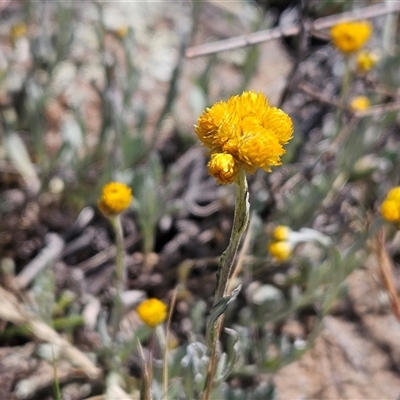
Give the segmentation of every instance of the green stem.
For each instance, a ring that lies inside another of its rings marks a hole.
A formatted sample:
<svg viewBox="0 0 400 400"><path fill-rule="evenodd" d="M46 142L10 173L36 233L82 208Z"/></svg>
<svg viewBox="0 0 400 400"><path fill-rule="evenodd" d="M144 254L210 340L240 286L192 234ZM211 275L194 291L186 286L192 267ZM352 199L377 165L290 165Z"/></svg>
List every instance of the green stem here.
<svg viewBox="0 0 400 400"><path fill-rule="evenodd" d="M240 168L236 183L235 211L230 241L228 246L222 256L218 267L217 278L217 286L213 307L219 302L226 293L227 288L232 268L242 235L246 228L249 220L248 187L244 169Z"/></svg>
<svg viewBox="0 0 400 400"><path fill-rule="evenodd" d="M156 335L158 344L162 354L163 354L163 361L162 374L163 400L168 400L168 379L169 371L168 366L169 368L168 361L168 352L167 335L164 328L164 324L160 324L155 328L154 333Z"/></svg>
<svg viewBox="0 0 400 400"><path fill-rule="evenodd" d="M349 91L352 73L351 69L350 60L350 56L345 55L345 68L342 80L339 98L339 102L340 106L338 109L336 116L337 126L337 133L335 137L338 135L341 129L341 121L342 117L343 109L348 98Z"/></svg>
<svg viewBox="0 0 400 400"><path fill-rule="evenodd" d="M114 284L115 293L113 305L113 309L111 317L111 334L112 344L115 345L116 341L116 337L119 330L119 326L122 318L123 311L122 302L122 298L124 279L124 260L123 237L123 233L121 221L119 215L115 215L117 216L109 217L114 230L115 235L116 253L116 266Z"/></svg>
<svg viewBox="0 0 400 400"><path fill-rule="evenodd" d="M348 96L350 84L351 77L351 73L350 60L350 56L346 56L345 59L345 69L342 81L340 96L340 100L342 104L343 103L345 102Z"/></svg>
<svg viewBox="0 0 400 400"><path fill-rule="evenodd" d="M53 386L54 396L56 400L62 400L59 382L56 366L56 362L54 354L54 350L53 346L51 346L52 354L52 364L54 377Z"/></svg>
<svg viewBox="0 0 400 400"><path fill-rule="evenodd" d="M240 168L236 183L235 211L230 241L228 246L221 258L218 269L217 276L217 285L213 307L215 307L227 293L229 280L232 268L242 235L247 227L249 219L249 214L248 191L247 182L244 169ZM202 400L209 400L213 385L215 373L217 368L218 344L219 335L222 328L222 316L215 321L211 329L212 340L210 361L207 374Z"/></svg>

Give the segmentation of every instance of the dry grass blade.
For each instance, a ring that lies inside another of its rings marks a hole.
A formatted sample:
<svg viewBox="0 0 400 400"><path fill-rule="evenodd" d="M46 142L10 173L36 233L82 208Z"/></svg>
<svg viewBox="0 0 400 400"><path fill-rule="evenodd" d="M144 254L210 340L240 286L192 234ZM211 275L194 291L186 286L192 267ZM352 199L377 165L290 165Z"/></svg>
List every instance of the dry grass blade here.
<svg viewBox="0 0 400 400"><path fill-rule="evenodd" d="M151 360L149 360L148 356L144 354L143 348L139 340L138 343L138 347L140 356L143 364L142 371L142 382L141 395L141 399L146 400L152 400L152 392L151 388L152 376L152 371Z"/></svg>
<svg viewBox="0 0 400 400"><path fill-rule="evenodd" d="M95 269L100 265L106 262L115 257L116 253L116 248L114 244L104 250L98 253L94 256L76 265L75 268L80 269L86 273L87 273ZM138 240L138 236L135 232L127 237L124 241L124 248L132 246Z"/></svg>
<svg viewBox="0 0 400 400"><path fill-rule="evenodd" d="M74 365L79 366L89 378L96 378L101 375L101 371L89 358L73 345L64 339L53 329L28 312L18 301L14 295L3 288L0 287L0 304L2 305L0 308L0 318L6 321L11 322L17 325L28 325L36 339L52 344L61 350L63 356Z"/></svg>
<svg viewBox="0 0 400 400"><path fill-rule="evenodd" d="M382 282L385 288L388 292L390 296L391 301L392 309L397 319L400 321L400 303L397 292L394 275L393 273L394 269L393 263L386 249L385 242L386 244L385 232L383 227L376 236L373 244L372 249L378 261L381 273L382 278Z"/></svg>
<svg viewBox="0 0 400 400"><path fill-rule="evenodd" d="M163 357L164 362L163 371L163 384L164 400L168 400L168 351L169 347L170 335L172 316L176 303L178 291L178 288L175 288L171 302L167 321L165 339Z"/></svg>
<svg viewBox="0 0 400 400"><path fill-rule="evenodd" d="M104 395L104 400L131 400L134 398L124 391L121 386L122 382L122 380L119 374L115 372L112 372L107 378L107 392L105 396Z"/></svg>
<svg viewBox="0 0 400 400"><path fill-rule="evenodd" d="M22 289L26 288L43 269L50 264L55 262L57 258L61 255L64 245L64 241L58 234L54 233L50 233L45 236L46 245L32 261L28 264L25 267L21 272L14 280L15 287L18 289Z"/></svg>

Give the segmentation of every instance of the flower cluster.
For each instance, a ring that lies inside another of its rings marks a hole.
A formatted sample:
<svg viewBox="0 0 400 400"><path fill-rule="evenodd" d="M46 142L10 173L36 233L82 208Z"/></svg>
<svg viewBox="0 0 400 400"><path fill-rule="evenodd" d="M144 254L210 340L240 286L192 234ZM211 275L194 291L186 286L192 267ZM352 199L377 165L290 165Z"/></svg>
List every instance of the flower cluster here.
<svg viewBox="0 0 400 400"><path fill-rule="evenodd" d="M163 302L155 298L151 298L144 301L137 307L136 311L142 321L147 325L152 328L153 328L165 321L167 314L167 305Z"/></svg>
<svg viewBox="0 0 400 400"><path fill-rule="evenodd" d="M381 214L383 218L387 221L394 223L400 227L400 185L391 189L388 193L381 205Z"/></svg>
<svg viewBox="0 0 400 400"><path fill-rule="evenodd" d="M329 246L331 243L331 239L320 232L316 230L308 228L303 228L298 231L293 231L288 226L280 225L276 226L272 234L272 240L267 247L269 253L278 261L282 262L288 260L291 256L296 245L300 243L309 242L316 242L324 246Z"/></svg>
<svg viewBox="0 0 400 400"><path fill-rule="evenodd" d="M106 216L110 216L118 214L127 209L130 204L132 200L132 192L130 188L126 185L122 183L116 182L110 182L103 187L102 192L101 198L98 202L98 206L101 212Z"/></svg>
<svg viewBox="0 0 400 400"><path fill-rule="evenodd" d="M332 27L330 33L332 39L335 47L344 54L348 55L356 52L363 47L368 40L371 35L372 31L372 26L369 22L365 21L359 21L357 22L348 22L340 23Z"/></svg>
<svg viewBox="0 0 400 400"><path fill-rule="evenodd" d="M272 236L273 240L268 244L268 250L271 255L277 260L282 262L290 258L294 247L292 243L288 240L292 231L289 227L283 225L275 226Z"/></svg>
<svg viewBox="0 0 400 400"><path fill-rule="evenodd" d="M281 157L285 152L283 146L292 138L293 130L293 124L291 118L279 108L271 107L263 94L247 91L226 101L221 101L206 109L198 119L195 129L197 136L210 151L211 159L208 165L210 174L216 178L218 183L225 184L234 182L239 171L239 167L243 167L247 172L252 173L258 168L270 172L272 166L281 165Z"/></svg>

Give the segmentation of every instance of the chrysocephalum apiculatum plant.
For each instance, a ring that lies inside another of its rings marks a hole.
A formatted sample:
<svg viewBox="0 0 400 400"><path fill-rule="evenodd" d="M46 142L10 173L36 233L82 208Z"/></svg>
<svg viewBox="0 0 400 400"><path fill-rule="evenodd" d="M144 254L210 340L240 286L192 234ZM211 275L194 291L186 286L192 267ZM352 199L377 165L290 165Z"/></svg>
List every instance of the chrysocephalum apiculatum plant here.
<svg viewBox="0 0 400 400"><path fill-rule="evenodd" d="M111 317L111 334L112 344L116 344L116 338L121 320L123 310L121 297L123 292L124 274L124 261L123 238L123 232L120 218L120 214L128 208L132 201L132 190L126 184L118 182L110 182L103 186L101 195L98 201L98 207L104 216L108 218L113 228L115 236L116 252L116 265L114 283L115 292ZM114 369L119 367L112 359L112 365Z"/></svg>
<svg viewBox="0 0 400 400"><path fill-rule="evenodd" d="M271 107L264 94L251 91L246 91L240 95L234 96L227 100L218 102L203 112L198 119L195 129L197 136L209 151L210 159L208 166L209 173L216 178L218 184L228 184L235 183L236 187L235 208L232 230L229 244L220 261L217 274L217 284L213 307L207 321L207 333L208 345L211 353L209 366L203 394L203 400L209 399L213 385L217 364L217 357L218 339L222 324L221 317L230 301L234 300L238 293L238 289L231 293L227 293L229 279L241 237L247 226L249 218L248 190L245 172L253 173L259 168L271 173L271 168L282 164L281 157L285 152L284 145L288 143L293 134L293 124L291 118L279 108Z"/></svg>
<svg viewBox="0 0 400 400"><path fill-rule="evenodd" d="M355 56L365 45L371 36L373 31L373 28L371 23L367 21L354 21L352 22L341 22L333 26L330 31L330 35L334 46L338 51L344 55L345 69L342 79L342 83L340 97L341 102L346 102L351 80L351 57ZM357 65L357 69L369 69L373 66L371 57L366 57L364 52L362 57Z"/></svg>

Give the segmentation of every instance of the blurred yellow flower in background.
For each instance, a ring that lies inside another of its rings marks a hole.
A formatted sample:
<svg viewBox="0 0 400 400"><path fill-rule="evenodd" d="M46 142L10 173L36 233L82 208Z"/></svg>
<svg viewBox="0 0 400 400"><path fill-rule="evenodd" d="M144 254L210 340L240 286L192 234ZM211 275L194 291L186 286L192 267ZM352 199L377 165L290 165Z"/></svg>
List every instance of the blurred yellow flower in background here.
<svg viewBox="0 0 400 400"><path fill-rule="evenodd" d="M270 172L272 166L281 165L281 157L285 152L283 146L292 138L293 130L293 124L291 118L283 111L275 107L271 107L265 96L261 93L256 93L252 91L246 91L225 101L221 101L206 109L198 119L195 129L197 136L209 150L211 154L221 153L231 155L239 167L243 167L248 172L252 173L258 168ZM220 183L224 183L220 178Z"/></svg>
<svg viewBox="0 0 400 400"><path fill-rule="evenodd" d="M359 21L355 22L346 22L340 23L332 27L330 33L331 37L333 41L334 45L338 50L347 55L354 53L364 46L370 37L372 33L372 25L367 21Z"/></svg>
<svg viewBox="0 0 400 400"><path fill-rule="evenodd" d="M268 246L268 250L271 255L276 259L279 261L285 261L289 259L292 254L293 248L292 244L288 241L282 240L281 241L277 241L271 242Z"/></svg>
<svg viewBox="0 0 400 400"><path fill-rule="evenodd" d="M355 96L350 103L350 106L353 111L361 111L367 109L370 105L370 100L365 96Z"/></svg>
<svg viewBox="0 0 400 400"><path fill-rule="evenodd" d="M371 70L376 64L378 61L378 55L370 51L362 51L357 55L356 64L357 71L362 72L367 72Z"/></svg>
<svg viewBox="0 0 400 400"><path fill-rule="evenodd" d="M314 229L305 227L302 228L298 231L293 231L290 227L283 225L277 225L272 232L272 240L267 245L267 251L278 261L282 262L288 260L292 255L298 244L310 242L317 243L325 247L331 246L331 239L324 234Z"/></svg>
<svg viewBox="0 0 400 400"><path fill-rule="evenodd" d="M101 197L98 202L98 206L100 210L105 216L109 216L118 214L128 208L132 200L132 190L126 184L117 182L110 182L103 187Z"/></svg>
<svg viewBox="0 0 400 400"><path fill-rule="evenodd" d="M386 221L394 223L400 226L400 185L391 189L388 193L381 205L380 211L382 216Z"/></svg>
<svg viewBox="0 0 400 400"><path fill-rule="evenodd" d="M12 41L14 41L18 38L26 35L27 31L27 26L22 22L21 22L14 24L10 29L10 37Z"/></svg>
<svg viewBox="0 0 400 400"><path fill-rule="evenodd" d="M167 314L167 305L159 299L151 298L144 301L138 306L136 310L141 320L147 325L152 328L153 328L165 321Z"/></svg>
<svg viewBox="0 0 400 400"><path fill-rule="evenodd" d="M115 34L121 39L122 39L128 35L129 31L129 27L125 26L121 26L123 27L120 27L115 30Z"/></svg>
<svg viewBox="0 0 400 400"><path fill-rule="evenodd" d="M272 234L274 240L279 241L286 240L289 238L291 230L290 228L284 225L280 225L276 226Z"/></svg>

